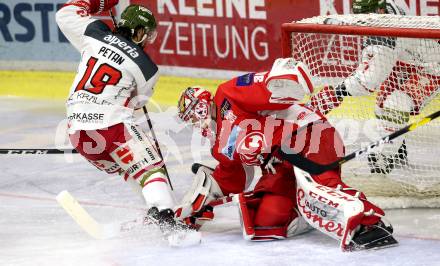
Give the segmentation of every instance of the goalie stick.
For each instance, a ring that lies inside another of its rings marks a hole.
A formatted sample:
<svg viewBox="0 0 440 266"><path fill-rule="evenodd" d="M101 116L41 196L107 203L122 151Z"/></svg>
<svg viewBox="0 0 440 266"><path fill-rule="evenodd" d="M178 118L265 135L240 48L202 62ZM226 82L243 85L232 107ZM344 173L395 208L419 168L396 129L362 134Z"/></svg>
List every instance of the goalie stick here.
<svg viewBox="0 0 440 266"><path fill-rule="evenodd" d="M324 172L335 168L361 155L382 144L388 143L392 140L417 128L426 124L440 116L440 110L429 115L417 122L412 123L401 129L391 134L384 137L373 143L371 143L367 146L351 153L329 164L320 164L312 161L306 158L299 154L295 153L289 148L285 147L285 146L279 149L279 153L283 159L291 163L302 170L307 172L311 174L320 174Z"/></svg>

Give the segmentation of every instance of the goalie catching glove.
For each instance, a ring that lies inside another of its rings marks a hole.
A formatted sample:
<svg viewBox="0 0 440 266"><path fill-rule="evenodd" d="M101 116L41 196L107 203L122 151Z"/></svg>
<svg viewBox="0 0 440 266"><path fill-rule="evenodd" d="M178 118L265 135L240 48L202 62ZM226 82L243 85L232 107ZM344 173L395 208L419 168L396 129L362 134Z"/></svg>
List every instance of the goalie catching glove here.
<svg viewBox="0 0 440 266"><path fill-rule="evenodd" d="M341 84L334 87L329 85L325 87L317 93L311 97L309 104L314 107L314 109L318 110L324 115L325 115L335 108L341 105L344 97L351 95L346 90L344 83Z"/></svg>
<svg viewBox="0 0 440 266"><path fill-rule="evenodd" d="M211 175L213 171L211 168L201 165L197 170L191 187L183 199L181 204L176 207L175 212L176 219L182 220L187 224L192 226L198 229L205 221L212 220L214 217L213 208L207 204L214 200L223 197L223 193L215 180Z"/></svg>

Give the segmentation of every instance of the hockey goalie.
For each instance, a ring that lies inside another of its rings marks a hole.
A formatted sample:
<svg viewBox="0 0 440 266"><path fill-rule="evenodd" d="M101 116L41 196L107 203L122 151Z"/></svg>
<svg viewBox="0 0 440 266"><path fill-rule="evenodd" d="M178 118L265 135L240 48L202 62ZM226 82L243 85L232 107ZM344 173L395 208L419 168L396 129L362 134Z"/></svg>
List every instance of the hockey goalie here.
<svg viewBox="0 0 440 266"><path fill-rule="evenodd" d="M344 146L336 130L321 114L298 103L307 95L314 91L308 68L304 65L288 58L276 60L270 71L261 73L251 73L237 77L220 85L213 97L210 92L200 87L191 87L183 91L178 104L179 118L201 130L202 135L210 139L212 146L212 156L219 162L214 170L204 166L199 167L192 185L175 212L178 218L193 226L198 227L204 222L213 218L214 214L209 204L213 200L232 194L239 207L244 239L255 241L282 239L303 233L313 227L340 241L343 250L357 250L392 246L398 243L392 236L392 226L385 222L383 210L367 200L364 194L348 186L341 181L340 167L312 177L283 160L277 150L286 145L293 151L315 162L324 164L332 162L344 156ZM254 174L252 170L255 166L260 167L263 174L252 191L246 192Z"/></svg>
<svg viewBox="0 0 440 266"><path fill-rule="evenodd" d="M416 115L439 93L440 71L438 64L440 60L440 56L438 52L440 45L437 40L401 38L372 36L363 38L362 50L357 69L337 86L326 86L311 98L310 104L324 115L340 105L346 96L363 96L376 93L376 103L374 113L379 122L378 129L382 135L389 134L406 125L411 117ZM386 174L390 173L395 165L406 165L408 153L405 140L400 140L382 152L369 154L368 159L372 173L379 173ZM354 14L363 14L374 13L394 15L405 15L393 0L354 0L352 5ZM323 23L342 25L350 23L328 19Z"/></svg>

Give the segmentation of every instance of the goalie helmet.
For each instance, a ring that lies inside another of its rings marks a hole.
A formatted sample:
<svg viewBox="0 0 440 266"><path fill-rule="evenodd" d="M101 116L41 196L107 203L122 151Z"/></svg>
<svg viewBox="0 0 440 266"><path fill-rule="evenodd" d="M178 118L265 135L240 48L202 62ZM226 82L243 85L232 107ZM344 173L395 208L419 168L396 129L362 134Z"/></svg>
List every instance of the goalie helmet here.
<svg viewBox="0 0 440 266"><path fill-rule="evenodd" d="M157 25L155 18L152 12L147 8L143 6L137 5L130 5L122 12L120 21L118 23L118 27L122 27L127 28L131 31L131 35L133 36L138 28L142 28L146 31L141 41L135 43L142 43L146 38L149 43L153 43L157 35L156 29Z"/></svg>
<svg viewBox="0 0 440 266"><path fill-rule="evenodd" d="M212 130L210 129L211 115L211 105L213 101L211 93L207 90L200 87L189 87L183 91L178 102L178 114L179 118L186 122L191 124L196 127L200 127L202 136L207 137L212 136Z"/></svg>
<svg viewBox="0 0 440 266"><path fill-rule="evenodd" d="M386 0L353 0L352 8L354 14L359 14L376 13L378 9L385 9L386 7Z"/></svg>

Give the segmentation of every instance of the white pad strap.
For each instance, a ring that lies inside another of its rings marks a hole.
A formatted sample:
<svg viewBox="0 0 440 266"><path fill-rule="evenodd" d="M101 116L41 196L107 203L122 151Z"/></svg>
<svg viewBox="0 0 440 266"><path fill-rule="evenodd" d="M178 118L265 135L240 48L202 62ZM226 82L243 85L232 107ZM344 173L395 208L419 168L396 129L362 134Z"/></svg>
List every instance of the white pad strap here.
<svg viewBox="0 0 440 266"><path fill-rule="evenodd" d="M294 170L297 182L297 198L298 208L303 218L313 227L319 230L325 234L331 237L341 241L341 248L350 242L355 230L359 224L352 223L360 220L359 217L364 215L364 206L362 201L358 198L350 195L340 190L327 187L319 184L314 181L310 174L295 167Z"/></svg>
<svg viewBox="0 0 440 266"><path fill-rule="evenodd" d="M190 189L185 195L180 206L177 206L176 213L177 216L182 219L190 216L199 211L208 203L213 200L224 196L219 186L215 180L211 175L213 171L207 167L201 166L194 177L194 179Z"/></svg>
<svg viewBox="0 0 440 266"><path fill-rule="evenodd" d="M313 227L309 225L307 221L303 218L297 209L295 209L295 212L297 212L298 216L293 220L289 224L287 228L287 237L290 237L302 234L307 232L313 229Z"/></svg>

